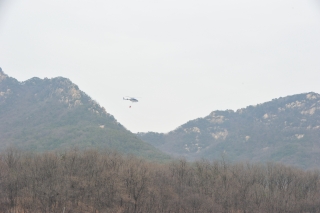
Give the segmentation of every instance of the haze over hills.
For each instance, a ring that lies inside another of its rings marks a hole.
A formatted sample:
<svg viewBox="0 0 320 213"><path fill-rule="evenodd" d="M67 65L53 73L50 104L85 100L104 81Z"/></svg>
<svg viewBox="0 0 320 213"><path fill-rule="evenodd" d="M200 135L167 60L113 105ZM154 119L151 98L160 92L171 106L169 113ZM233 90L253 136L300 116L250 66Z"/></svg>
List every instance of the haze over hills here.
<svg viewBox="0 0 320 213"><path fill-rule="evenodd" d="M258 162L273 161L279 162L304 168L320 168L320 95L313 92L295 95L275 99L265 103L247 107L236 111L231 110L219 111L213 111L208 116L189 121L176 129L166 134L151 132L137 134L140 138L165 152L175 156L185 156L187 159L192 160L203 158L210 159L219 159L223 155L232 161L247 160Z"/></svg>
<svg viewBox="0 0 320 213"><path fill-rule="evenodd" d="M68 79L60 77L49 79L32 78L24 82L20 82L4 73L0 67L0 151L12 145L25 150L41 151L63 149L74 147L81 149L91 148L116 150L123 153L130 153L139 156L161 160L170 158L149 144L144 142L135 135L123 127L113 116L106 112L106 110L93 100Z"/></svg>
<svg viewBox="0 0 320 213"><path fill-rule="evenodd" d="M161 160L170 158L158 149L173 156L183 156L190 160L205 158L210 160L215 159L221 159L222 154L232 161L247 160L258 162L274 161L305 168L320 168L320 95L313 92L289 96L237 110L214 111L207 116L190 121L167 134L153 132L133 134L117 122L115 118L68 79L60 77L49 79L34 78L21 82L5 74L0 67L0 151L13 145L26 150L40 151L66 149L74 146L81 149L92 148L117 150L121 152Z"/></svg>

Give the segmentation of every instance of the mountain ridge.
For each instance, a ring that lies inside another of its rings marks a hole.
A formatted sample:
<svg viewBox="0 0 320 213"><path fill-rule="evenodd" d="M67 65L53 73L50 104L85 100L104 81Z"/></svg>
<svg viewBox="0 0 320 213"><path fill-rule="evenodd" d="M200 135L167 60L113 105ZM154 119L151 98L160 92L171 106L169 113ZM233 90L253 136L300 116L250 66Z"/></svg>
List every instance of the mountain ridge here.
<svg viewBox="0 0 320 213"><path fill-rule="evenodd" d="M165 134L152 132L137 134L141 139L153 145L163 151L174 156L183 156L190 160L203 158L210 159L217 159L224 155L233 161L246 160L261 162L270 161L275 161L305 168L319 167L320 157L320 95L312 92L278 98L271 101L239 109L235 111L231 110L219 110L211 112L208 116L192 120Z"/></svg>
<svg viewBox="0 0 320 213"><path fill-rule="evenodd" d="M25 150L40 151L63 149L74 147L81 149L95 148L98 149L110 149L125 153L156 159L168 159L169 157L158 150L151 145L144 142L120 124L117 120L95 101L67 78L59 77L49 79L47 78L41 79L36 77L20 82L13 78L6 75L0 68L0 140L1 150L13 145Z"/></svg>

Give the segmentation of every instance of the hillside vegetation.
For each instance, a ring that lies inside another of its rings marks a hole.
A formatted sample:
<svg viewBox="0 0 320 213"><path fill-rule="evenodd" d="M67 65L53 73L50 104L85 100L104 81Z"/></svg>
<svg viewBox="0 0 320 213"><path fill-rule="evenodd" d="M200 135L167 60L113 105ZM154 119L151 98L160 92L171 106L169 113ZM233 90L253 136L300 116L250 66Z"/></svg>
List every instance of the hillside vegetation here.
<svg viewBox="0 0 320 213"><path fill-rule="evenodd" d="M4 151L0 156L0 212L29 213L58 213L65 212L84 213L91 212L98 213L107 212L130 213L157 213L164 212L187 213L203 213L222 212L227 213L244 212L277 213L289 212L293 213L320 212L320 178L319 171L305 171L292 167L271 163L261 164L239 163L232 164L223 159L212 162L202 160L190 164L183 159L164 164L146 161L132 156L124 156L114 152L107 152L103 153L92 150L81 152L74 150L62 153L46 153L38 154L22 153L13 149Z"/></svg>
<svg viewBox="0 0 320 213"><path fill-rule="evenodd" d="M117 122L115 118L96 102L83 92L74 84L68 79L60 77L48 79L33 78L23 82L20 82L15 79L8 76L0 69L0 150L13 146L26 150L33 151L61 150L72 147L76 147L80 149L94 148L103 149L112 149L124 153L129 153L157 160L165 160L170 158L151 145L144 142Z"/></svg>
<svg viewBox="0 0 320 213"><path fill-rule="evenodd" d="M140 138L153 145L161 150L174 156L183 156L190 160L205 158L210 160L219 158L223 154L233 161L246 160L258 162L274 161L296 166L303 168L320 168L320 95L312 92L301 94L275 99L271 101L237 110L214 111L204 118L199 118L190 121L182 125L176 129L166 134L151 132L137 134Z"/></svg>

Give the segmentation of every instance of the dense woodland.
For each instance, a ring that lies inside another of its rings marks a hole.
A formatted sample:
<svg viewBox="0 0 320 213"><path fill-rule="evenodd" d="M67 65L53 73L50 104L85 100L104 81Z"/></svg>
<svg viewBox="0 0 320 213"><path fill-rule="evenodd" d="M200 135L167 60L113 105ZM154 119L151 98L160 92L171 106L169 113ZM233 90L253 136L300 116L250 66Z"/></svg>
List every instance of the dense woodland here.
<svg viewBox="0 0 320 213"><path fill-rule="evenodd" d="M131 156L124 156L115 152L79 151L75 149L62 153L61 152L36 154L21 152L15 149L9 149L1 154L0 163L0 212L16 213L75 212L92 212L96 213L107 212L148 213L167 212L177 213L188 212L192 213L219 212L229 213L234 212L267 212L271 213L282 212L320 212L320 178L319 171L306 171L273 163L260 164L240 163L231 164L223 157L218 161L210 162L205 160L189 163L182 159L166 163L158 163L147 161Z"/></svg>

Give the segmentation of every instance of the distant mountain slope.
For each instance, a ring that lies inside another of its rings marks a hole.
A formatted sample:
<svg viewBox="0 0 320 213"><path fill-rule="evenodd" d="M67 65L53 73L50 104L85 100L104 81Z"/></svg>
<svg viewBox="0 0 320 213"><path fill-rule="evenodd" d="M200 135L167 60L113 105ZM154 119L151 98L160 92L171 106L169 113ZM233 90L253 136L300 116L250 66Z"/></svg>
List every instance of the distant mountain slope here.
<svg viewBox="0 0 320 213"><path fill-rule="evenodd" d="M138 133L138 136L145 141L157 147L161 150L176 156L184 156L189 159L196 159L203 158L212 159L221 158L222 153L231 160L250 160L262 162L265 161L276 161L305 168L311 168L315 167L320 168L320 95L312 92L310 93L295 95L282 98L274 99L272 101L240 109L235 112L231 110L221 111L214 111L204 118L200 118L190 121L167 134L163 134L151 132L145 133Z"/></svg>
<svg viewBox="0 0 320 213"><path fill-rule="evenodd" d="M24 82L20 82L6 75L0 67L0 149L4 149L9 146L13 145L24 149L37 151L61 149L72 147L85 148L97 148L101 149L105 148L117 150L124 153L130 153L141 156L157 159L169 158L168 156L162 153L151 145L144 142L117 122L114 117L106 112L104 108L100 106L68 79L60 77L51 79L45 79L33 78Z"/></svg>

